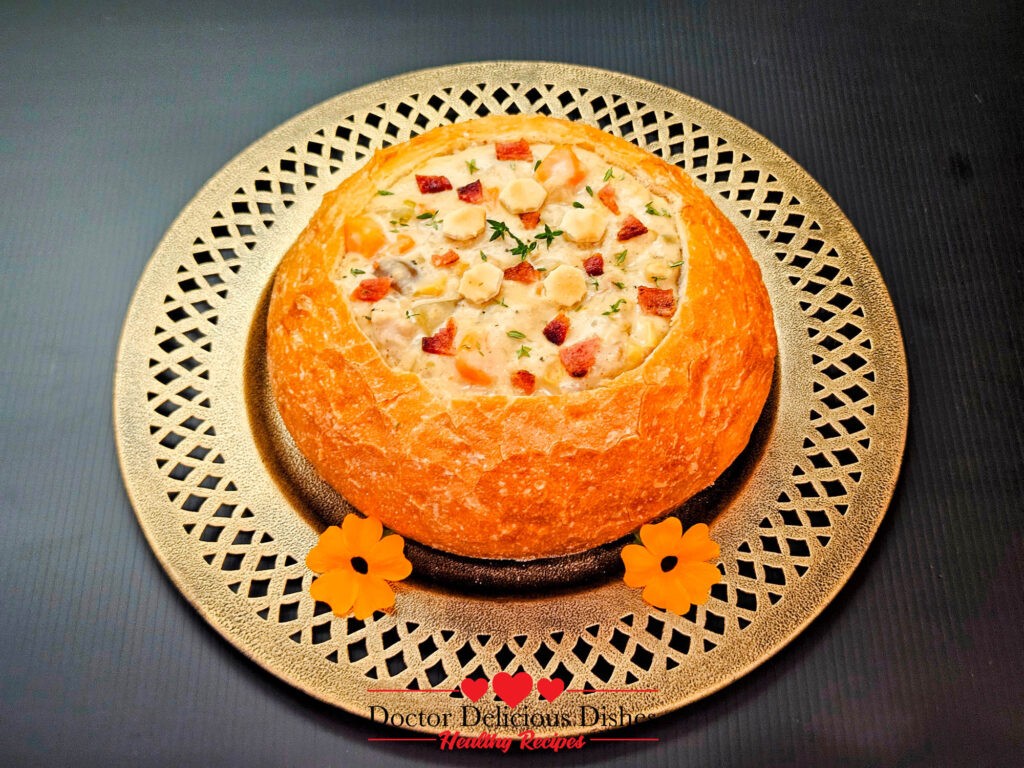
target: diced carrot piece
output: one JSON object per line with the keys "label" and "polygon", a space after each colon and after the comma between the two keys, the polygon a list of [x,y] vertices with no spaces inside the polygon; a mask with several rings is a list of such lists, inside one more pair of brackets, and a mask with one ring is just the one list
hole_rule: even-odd
{"label": "diced carrot piece", "polygon": [[468,382],[473,384],[485,386],[493,384],[493,378],[483,370],[474,366],[467,360],[465,356],[460,354],[456,356],[455,365],[457,372]]}
{"label": "diced carrot piece", "polygon": [[399,253],[406,253],[415,246],[415,240],[411,237],[401,233],[396,239],[396,243]]}
{"label": "diced carrot piece", "polygon": [[618,215],[620,211],[618,205],[615,191],[609,182],[598,191],[597,196],[604,206],[614,214]]}
{"label": "diced carrot piece", "polygon": [[563,187],[574,189],[585,179],[585,170],[572,148],[566,144],[554,148],[541,162],[535,172],[536,179],[548,189]]}
{"label": "diced carrot piece", "polygon": [[364,216],[353,216],[346,220],[344,225],[346,250],[350,252],[357,252],[367,257],[371,257],[379,251],[386,241],[385,233],[372,217]]}

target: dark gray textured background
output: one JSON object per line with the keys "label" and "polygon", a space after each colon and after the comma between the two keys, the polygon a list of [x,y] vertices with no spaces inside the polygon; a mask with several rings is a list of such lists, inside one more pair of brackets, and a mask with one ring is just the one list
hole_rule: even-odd
{"label": "dark gray textured background", "polygon": [[312,701],[258,669],[207,626],[166,579],[143,539],[123,490],[112,439],[110,392],[116,342],[134,284],[160,236],[197,189],[236,153],[287,118],[337,93],[410,69],[495,58],[561,60],[610,68],[673,86],[748,123],[796,159],[829,191],[863,235],[890,287],[904,331],[911,372],[912,421],[901,483],[878,537],[849,585],[810,628],[772,661],[718,694],[633,733],[662,739],[655,747],[592,745],[579,754],[532,758],[536,764],[679,766],[1024,765],[1024,604],[1022,498],[1022,336],[1024,28],[1020,3],[626,3],[502,3],[427,2],[329,8],[296,2],[191,7],[144,2],[96,5],[1,6],[0,146],[0,765],[324,766],[473,764],[512,757],[440,754],[424,744],[373,746],[367,723]]}

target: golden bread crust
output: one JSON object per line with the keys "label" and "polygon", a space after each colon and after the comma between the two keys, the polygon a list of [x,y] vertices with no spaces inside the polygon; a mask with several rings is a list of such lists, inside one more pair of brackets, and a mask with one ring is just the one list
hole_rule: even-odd
{"label": "golden bread crust", "polygon": [[[495,116],[435,129],[406,143],[380,151],[363,168],[326,195],[319,210],[285,256],[276,275],[268,316],[267,349],[272,389],[283,420],[298,447],[319,473],[361,512],[379,517],[389,528],[431,547],[462,555],[491,558],[535,558],[581,551],[619,537],[673,508],[713,482],[744,448],[766,399],[773,374],[776,340],[771,309],[759,270],[738,232],[686,173],[625,141],[590,126],[539,116]],[[344,220],[364,209],[376,191],[433,157],[474,144],[522,139],[532,142],[579,145],[622,167],[669,199],[678,201],[687,244],[685,285],[668,333],[640,365],[595,388],[561,394],[524,396],[453,394],[425,384],[416,374],[392,368],[362,332],[331,275],[335,260],[344,256]]]}

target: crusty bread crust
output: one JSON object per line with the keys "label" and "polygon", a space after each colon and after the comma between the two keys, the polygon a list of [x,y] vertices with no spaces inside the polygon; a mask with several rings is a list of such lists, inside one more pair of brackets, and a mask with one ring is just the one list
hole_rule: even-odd
{"label": "crusty bread crust", "polygon": [[[473,557],[526,559],[573,553],[613,540],[671,509],[712,483],[745,447],[770,389],[777,342],[770,305],[758,268],[736,229],[684,172],[625,141],[589,126],[540,116],[495,116],[439,128],[379,153],[326,197],[321,206],[284,258],[276,275],[268,316],[267,349],[273,393],[284,422],[297,445],[321,475],[361,512],[377,516],[394,531],[437,549]],[[558,395],[452,395],[424,383],[416,374],[392,368],[359,328],[344,297],[330,277],[335,260],[344,257],[344,220],[364,209],[374,194],[432,157],[480,143],[521,139],[536,143],[580,145],[627,171],[678,207],[687,242],[685,284],[668,333],[640,365],[595,388]]]}

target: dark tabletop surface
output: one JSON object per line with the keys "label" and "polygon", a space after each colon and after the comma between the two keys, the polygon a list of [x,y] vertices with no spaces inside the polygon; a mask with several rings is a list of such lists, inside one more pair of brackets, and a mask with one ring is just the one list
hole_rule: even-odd
{"label": "dark tabletop surface", "polygon": [[366,722],[310,700],[251,663],[205,624],[165,576],[143,538],[122,486],[111,430],[111,382],[117,338],[136,281],[160,237],[195,191],[236,153],[287,118],[342,91],[409,70],[473,60],[538,58],[598,66],[650,79],[697,97],[754,127],[805,167],[835,199],[861,233],[888,284],[902,324],[911,377],[911,423],[901,479],[883,526],[854,577],[819,619],[774,659],[719,693],[635,732],[662,739],[657,745],[591,745],[580,753],[532,758],[538,764],[692,766],[1024,765],[1024,576],[1021,309],[1024,249],[1024,13],[1019,3],[623,2],[379,3],[332,8],[296,2],[191,7],[146,2],[94,5],[5,3],[1,19],[0,250],[0,761],[3,765],[342,766],[482,763],[481,755],[440,755],[433,746],[368,744]]}

